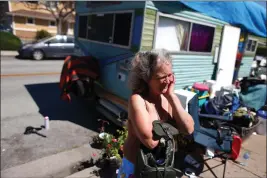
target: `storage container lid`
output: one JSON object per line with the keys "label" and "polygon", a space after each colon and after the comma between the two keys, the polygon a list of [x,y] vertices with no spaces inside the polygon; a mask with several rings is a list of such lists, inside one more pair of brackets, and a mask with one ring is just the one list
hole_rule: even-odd
{"label": "storage container lid", "polygon": [[201,83],[197,83],[197,82],[193,84],[193,88],[201,91],[208,91],[209,90],[209,86],[205,84]]}

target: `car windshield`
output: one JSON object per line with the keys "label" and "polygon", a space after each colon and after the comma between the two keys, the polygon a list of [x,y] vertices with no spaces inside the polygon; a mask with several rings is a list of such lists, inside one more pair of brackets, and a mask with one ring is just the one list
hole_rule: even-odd
{"label": "car windshield", "polygon": [[52,37],[46,37],[38,40],[36,40],[31,43],[37,43],[48,39]]}

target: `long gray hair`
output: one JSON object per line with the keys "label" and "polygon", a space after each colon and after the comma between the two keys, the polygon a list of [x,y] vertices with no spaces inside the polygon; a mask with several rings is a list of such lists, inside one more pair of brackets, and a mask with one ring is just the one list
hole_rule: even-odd
{"label": "long gray hair", "polygon": [[148,83],[152,76],[157,66],[162,63],[172,63],[172,60],[167,50],[163,49],[159,49],[150,51],[142,52],[138,52],[135,56],[133,60],[131,61],[131,65],[129,79],[129,86],[133,93],[143,94],[147,94],[149,90]]}

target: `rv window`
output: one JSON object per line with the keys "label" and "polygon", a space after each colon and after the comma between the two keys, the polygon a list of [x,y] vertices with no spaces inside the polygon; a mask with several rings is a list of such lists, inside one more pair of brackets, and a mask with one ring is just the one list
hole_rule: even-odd
{"label": "rv window", "polygon": [[257,44],[257,41],[249,39],[247,42],[246,47],[246,51],[251,52],[255,52]]}
{"label": "rv window", "polygon": [[160,16],[157,31],[155,48],[164,48],[171,51],[187,51],[189,32],[190,34],[190,23],[188,22],[183,21],[164,17],[161,17]]}
{"label": "rv window", "polygon": [[112,41],[113,20],[114,15],[112,14],[96,14],[92,15],[89,15],[88,22],[88,27],[87,38],[91,40],[102,42],[111,43]]}
{"label": "rv window", "polygon": [[191,22],[185,21],[163,16],[159,17],[155,43],[155,48],[164,48],[171,51],[175,51],[206,52],[211,52],[212,48],[213,40],[214,36],[215,28],[210,26],[202,25]]}
{"label": "rv window", "polygon": [[80,38],[84,38],[92,41],[106,43],[123,46],[129,47],[130,43],[131,32],[132,18],[132,12],[126,12],[124,13],[107,13],[109,14],[102,13],[92,14],[85,16],[80,16],[79,19],[79,36]]}
{"label": "rv window", "polygon": [[193,24],[192,28],[190,44],[189,51],[198,52],[211,52],[213,40],[214,34],[214,30],[216,30],[212,27],[202,25],[198,24]]}
{"label": "rv window", "polygon": [[115,25],[114,32],[113,43],[116,44],[127,46],[129,45],[130,36],[131,22],[132,14],[130,13],[126,13],[124,14],[116,14],[115,17]]}
{"label": "rv window", "polygon": [[253,41],[252,44],[251,50],[253,53],[256,49],[257,42],[255,41]]}
{"label": "rv window", "polygon": [[78,36],[81,38],[86,38],[86,30],[88,17],[86,16],[79,16],[79,23]]}

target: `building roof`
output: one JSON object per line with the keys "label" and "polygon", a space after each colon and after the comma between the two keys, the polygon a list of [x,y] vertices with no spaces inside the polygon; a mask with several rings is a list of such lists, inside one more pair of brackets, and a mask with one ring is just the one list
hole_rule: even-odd
{"label": "building roof", "polygon": [[[48,20],[55,20],[55,17],[50,13],[45,13],[36,11],[24,10],[15,10],[17,11],[7,12],[8,15],[17,16],[27,17],[36,18]],[[74,22],[74,20],[73,16],[70,16],[67,20],[72,23]]]}

